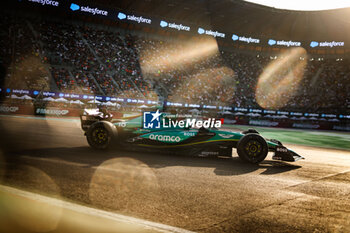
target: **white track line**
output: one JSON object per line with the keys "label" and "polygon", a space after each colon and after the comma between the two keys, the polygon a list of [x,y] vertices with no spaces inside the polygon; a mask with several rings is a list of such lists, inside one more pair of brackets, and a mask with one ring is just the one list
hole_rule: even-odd
{"label": "white track line", "polygon": [[16,195],[24,197],[31,200],[40,202],[60,207],[74,211],[79,213],[86,214],[112,220],[114,221],[121,222],[138,225],[143,228],[153,230],[160,232],[190,233],[193,232],[187,230],[167,225],[158,223],[136,218],[114,213],[93,208],[80,205],[66,201],[61,200],[41,195],[35,193],[29,192],[14,188],[8,186],[0,185],[0,190]]}

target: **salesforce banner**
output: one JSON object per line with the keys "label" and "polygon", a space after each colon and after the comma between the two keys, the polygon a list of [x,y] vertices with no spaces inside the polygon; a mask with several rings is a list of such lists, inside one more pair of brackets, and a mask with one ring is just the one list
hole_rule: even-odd
{"label": "salesforce banner", "polygon": [[87,5],[84,4],[84,5],[73,3],[71,3],[70,7],[71,11],[78,11],[83,12],[89,14],[103,16],[108,16],[108,12],[107,10],[103,10],[96,7],[91,7]]}
{"label": "salesforce banner", "polygon": [[183,24],[171,23],[166,22],[168,21],[161,20],[160,23],[160,27],[165,28],[170,28],[175,29],[179,31],[190,31],[190,26],[182,25]]}
{"label": "salesforce banner", "polygon": [[136,16],[131,14],[129,15],[122,12],[119,12],[117,16],[118,19],[121,20],[131,21],[139,23],[151,24],[152,22],[152,20],[148,18],[141,16]]}
{"label": "salesforce banner", "polygon": [[[328,41],[314,41],[308,40],[304,41],[278,40],[270,37],[270,39],[266,38],[257,38],[247,35],[243,36],[238,33],[227,32],[218,31],[214,29],[206,29],[192,24],[173,22],[169,22],[169,20],[162,19],[140,15],[115,9],[110,9],[103,7],[92,6],[86,2],[81,0],[64,1],[62,0],[18,0],[13,2],[13,4],[26,9],[28,6],[32,7],[45,7],[45,9],[59,10],[73,14],[81,14],[93,16],[107,17],[112,20],[129,23],[148,25],[158,29],[159,27],[180,32],[190,32],[194,34],[213,36],[214,38],[227,39],[234,43],[259,44],[271,47],[295,47],[304,46],[310,48],[320,48],[324,49],[341,48],[345,47],[345,41],[336,41],[332,40]],[[226,35],[232,35],[231,38]],[[192,30],[191,31],[191,27],[196,29]]]}
{"label": "salesforce banner", "polygon": [[28,2],[42,5],[43,6],[47,6],[58,7],[60,5],[59,1],[55,0],[57,1],[51,0],[28,0]]}
{"label": "salesforce banner", "polygon": [[200,27],[199,27],[197,31],[199,33],[197,34],[202,34],[209,35],[214,37],[218,37],[225,38],[225,33],[222,33],[217,31],[207,30]]}
{"label": "salesforce banner", "polygon": [[250,37],[240,36],[239,36],[235,34],[232,35],[232,40],[235,41],[239,41],[247,43],[256,43],[256,44],[260,43],[260,39]]}
{"label": "salesforce banner", "polygon": [[269,39],[268,41],[268,45],[273,46],[277,45],[279,46],[292,47],[296,47],[301,46],[301,42],[297,41],[293,41],[289,40],[290,41],[281,40]]}
{"label": "salesforce banner", "polygon": [[337,47],[344,47],[345,43],[346,42],[342,42],[330,41],[332,42],[325,41],[323,42],[311,41],[310,46],[311,48],[320,47],[330,47],[328,48]]}

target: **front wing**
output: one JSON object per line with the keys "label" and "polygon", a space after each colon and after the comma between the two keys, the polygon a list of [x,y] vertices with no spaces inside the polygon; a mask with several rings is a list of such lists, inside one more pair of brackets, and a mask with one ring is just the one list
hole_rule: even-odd
{"label": "front wing", "polygon": [[277,160],[292,162],[299,161],[297,160],[304,159],[304,157],[289,149],[281,145],[277,145],[275,149],[275,153],[272,158],[272,159]]}

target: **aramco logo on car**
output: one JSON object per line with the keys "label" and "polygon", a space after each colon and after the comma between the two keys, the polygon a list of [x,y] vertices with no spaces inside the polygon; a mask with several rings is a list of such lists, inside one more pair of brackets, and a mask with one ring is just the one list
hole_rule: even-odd
{"label": "aramco logo on car", "polygon": [[163,118],[161,113],[160,113],[158,109],[156,112],[144,112],[143,115],[143,128],[146,129],[150,129],[171,128],[177,128],[175,127],[182,128],[200,128],[202,127],[207,128],[211,128],[215,127],[217,128],[221,127],[222,123],[222,119],[220,119],[210,118],[205,120],[197,119],[190,119],[174,120],[170,118]]}
{"label": "aramco logo on car", "polygon": [[178,136],[163,135],[151,134],[149,135],[149,139],[154,140],[162,141],[167,142],[180,142],[181,138]]}

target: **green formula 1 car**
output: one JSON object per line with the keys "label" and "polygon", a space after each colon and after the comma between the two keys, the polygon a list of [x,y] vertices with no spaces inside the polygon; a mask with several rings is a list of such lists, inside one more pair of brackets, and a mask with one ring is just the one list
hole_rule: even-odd
{"label": "green formula 1 car", "polygon": [[304,158],[281,144],[280,141],[273,139],[266,139],[253,129],[243,132],[232,132],[218,129],[214,127],[208,128],[182,127],[174,126],[170,127],[146,128],[144,124],[144,116],[125,117],[120,119],[112,119],[112,117],[107,111],[95,110],[85,110],[81,117],[81,125],[90,146],[96,149],[106,149],[112,146],[116,146],[120,148],[145,152],[152,152],[156,151],[161,153],[184,154],[209,157],[214,156],[232,157],[232,148],[236,148],[239,156],[243,161],[251,163],[260,163],[265,159],[269,151],[274,152],[273,160],[293,162]]}

